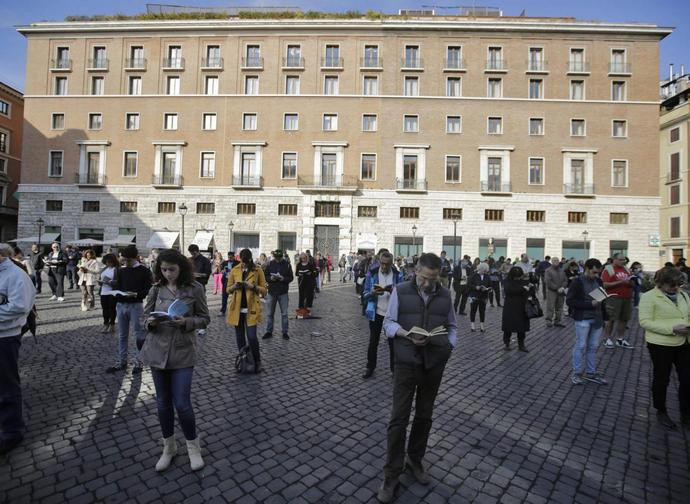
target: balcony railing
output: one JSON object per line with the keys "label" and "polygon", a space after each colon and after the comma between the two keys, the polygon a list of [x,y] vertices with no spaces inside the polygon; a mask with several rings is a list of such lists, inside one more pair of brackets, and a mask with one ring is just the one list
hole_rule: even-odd
{"label": "balcony railing", "polygon": [[398,178],[396,181],[396,190],[401,191],[414,191],[421,192],[427,190],[427,183],[426,179],[402,179]]}
{"label": "balcony railing", "polygon": [[569,73],[590,73],[590,66],[589,62],[569,60]]}
{"label": "balcony railing", "polygon": [[75,175],[75,184],[83,186],[106,186],[106,178],[105,174],[101,173],[91,173],[77,172]]}
{"label": "balcony railing", "polygon": [[154,174],[152,178],[152,185],[160,187],[181,187],[183,184],[183,179],[182,175],[176,174],[171,175],[167,174]]}
{"label": "balcony railing", "polygon": [[490,181],[480,181],[480,188],[481,192],[496,193],[511,193],[511,183],[505,183]]}
{"label": "balcony railing", "polygon": [[261,188],[263,185],[263,181],[262,177],[258,176],[233,176],[232,186],[236,188]]}
{"label": "balcony railing", "polygon": [[185,59],[181,57],[175,58],[163,58],[163,68],[168,69],[185,69]]}
{"label": "balcony railing", "polygon": [[402,69],[407,69],[418,70],[423,69],[423,58],[402,58],[401,65]]}
{"label": "balcony railing", "polygon": [[564,184],[563,189],[564,194],[575,195],[594,195],[595,191],[595,188],[593,184]]}
{"label": "balcony railing", "polygon": [[507,60],[503,59],[490,59],[486,61],[485,71],[507,71]]}
{"label": "balcony railing", "polygon": [[382,68],[382,58],[378,57],[364,57],[360,59],[360,67],[363,68],[377,69]]}
{"label": "balcony railing", "polygon": [[147,66],[147,62],[146,58],[128,58],[125,63],[125,70],[145,70]]}
{"label": "balcony railing", "polygon": [[528,60],[527,63],[528,72],[547,72],[547,61],[541,60]]}
{"label": "balcony railing", "polygon": [[321,60],[321,68],[343,68],[344,64],[344,61],[342,57],[323,57]]}
{"label": "balcony railing", "polygon": [[316,189],[333,189],[356,190],[359,184],[358,177],[346,175],[339,176],[331,175],[327,176],[323,175],[310,175],[306,176],[298,176],[297,184],[299,188]]}
{"label": "balcony railing", "polygon": [[445,58],[444,63],[444,70],[465,70],[466,68],[465,60],[460,58]]}
{"label": "balcony railing", "polygon": [[297,56],[290,56],[286,57],[283,57],[282,62],[282,66],[285,68],[304,68],[304,58]]}
{"label": "balcony railing", "polygon": [[[681,181],[680,173],[667,173],[666,178],[666,182],[667,184]],[[2,150],[1,148],[0,151]]]}
{"label": "balcony railing", "polygon": [[87,70],[107,70],[109,66],[109,60],[105,58],[99,58],[95,59],[88,59],[88,65]]}
{"label": "balcony railing", "polygon": [[210,58],[202,58],[201,67],[211,69],[222,69],[224,65],[224,60],[220,57],[214,57]]}
{"label": "balcony railing", "polygon": [[242,67],[244,68],[259,69],[263,68],[264,64],[263,57],[252,56],[250,57],[246,57],[242,58]]}
{"label": "balcony railing", "polygon": [[72,67],[72,59],[52,59],[51,62],[51,70],[56,71],[71,71]]}
{"label": "balcony railing", "polygon": [[631,73],[631,64],[623,62],[609,62],[609,73],[616,74],[627,74]]}

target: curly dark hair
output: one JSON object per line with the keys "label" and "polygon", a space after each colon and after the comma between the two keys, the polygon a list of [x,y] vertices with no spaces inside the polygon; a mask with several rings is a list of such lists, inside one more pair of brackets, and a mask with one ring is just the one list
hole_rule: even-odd
{"label": "curly dark hair", "polygon": [[511,268],[508,273],[507,276],[508,279],[518,279],[523,277],[524,273],[523,269],[520,267],[515,266]]}
{"label": "curly dark hair", "polygon": [[108,265],[110,262],[112,266],[115,267],[119,266],[119,262],[116,256],[112,253],[108,253],[103,256],[101,260],[103,264]]}
{"label": "curly dark hair", "polygon": [[189,286],[194,282],[192,265],[189,259],[175,249],[165,249],[160,252],[156,260],[154,271],[154,277],[156,282],[160,285],[166,285],[167,281],[161,271],[161,266],[162,262],[178,265],[180,270],[177,281],[177,285],[182,287]]}

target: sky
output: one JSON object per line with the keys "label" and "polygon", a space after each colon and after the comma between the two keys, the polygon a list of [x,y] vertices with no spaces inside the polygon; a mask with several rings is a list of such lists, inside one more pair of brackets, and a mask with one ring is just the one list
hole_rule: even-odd
{"label": "sky", "polygon": [[[297,0],[237,0],[233,5],[297,6],[304,10],[337,11],[357,10],[364,12],[371,9],[394,14],[401,8],[419,8],[426,6],[488,5],[500,8],[505,16],[518,16],[524,9],[528,16],[574,17],[578,19],[617,22],[637,22],[652,23],[661,26],[675,27],[675,31],[660,43],[660,78],[667,78],[669,63],[673,63],[677,72],[681,64],[685,64],[686,72],[690,72],[690,2],[686,0],[491,0],[484,1],[470,0],[417,0],[381,1],[377,0],[323,1]],[[67,15],[124,14],[142,13],[146,11],[146,0],[0,0],[0,44],[3,56],[0,60],[0,81],[20,90],[24,91],[26,45],[24,37],[16,32],[15,26],[41,21],[62,21]],[[159,0],[160,3],[194,6],[231,6],[231,0]],[[453,11],[437,8],[437,13],[444,13]]]}

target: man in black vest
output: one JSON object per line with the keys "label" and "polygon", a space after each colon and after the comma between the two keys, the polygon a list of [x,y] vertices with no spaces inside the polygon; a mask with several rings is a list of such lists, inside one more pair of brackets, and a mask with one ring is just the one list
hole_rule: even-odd
{"label": "man in black vest", "polygon": [[[440,285],[441,258],[431,253],[421,254],[418,260],[414,279],[397,285],[391,296],[383,325],[386,335],[394,340],[394,353],[395,359],[392,412],[387,435],[387,456],[384,468],[384,481],[376,496],[380,502],[387,503],[393,500],[399,477],[405,466],[409,467],[418,483],[430,484],[430,478],[422,464],[432,423],[433,406],[442,378],[445,365],[457,341],[457,324],[450,291]],[[416,393],[415,414],[406,451],[405,446],[407,426],[415,393]],[[429,332],[440,329],[441,333],[431,337],[425,337],[411,331],[414,326]]]}

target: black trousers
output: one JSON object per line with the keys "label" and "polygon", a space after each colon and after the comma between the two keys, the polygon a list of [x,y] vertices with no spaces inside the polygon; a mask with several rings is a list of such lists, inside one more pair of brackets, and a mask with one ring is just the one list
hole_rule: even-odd
{"label": "black trousers", "polygon": [[494,300],[495,295],[496,304],[501,307],[500,286],[500,281],[492,281],[491,284],[492,290],[488,294],[490,302],[493,306]]}
{"label": "black trousers", "polygon": [[431,369],[425,370],[422,365],[407,365],[398,363],[395,368],[393,380],[393,403],[391,417],[387,431],[387,455],[384,467],[384,474],[386,478],[395,479],[403,472],[405,455],[406,433],[412,406],[413,399],[415,399],[415,413],[407,446],[407,455],[414,462],[421,462],[425,454],[432,423],[432,416],[435,401],[442,378],[445,364],[438,365]]}
{"label": "black trousers", "polygon": [[485,299],[476,298],[474,302],[471,303],[470,314],[470,321],[474,323],[477,311],[479,311],[480,321],[482,324],[485,320],[485,316],[486,306],[487,300]]}
{"label": "black trousers", "polygon": [[57,271],[58,270],[50,270],[49,275],[48,273],[49,286],[52,292],[52,294],[58,297],[64,297],[64,280],[65,274]]}
{"label": "black trousers", "polygon": [[[518,343],[520,346],[524,345],[526,334],[525,332],[517,332],[517,337]],[[510,342],[512,332],[504,331],[503,336],[503,341],[505,345],[508,345]]]}
{"label": "black trousers", "polygon": [[[377,314],[376,313],[374,321],[369,321],[370,334],[368,351],[367,354],[367,369],[372,370],[376,368],[377,362],[377,354],[384,320],[384,316]],[[389,338],[384,335],[389,347],[389,366],[392,373],[394,370],[394,362],[393,339]]]}
{"label": "black trousers", "polygon": [[67,277],[68,280],[70,285],[69,286],[70,289],[74,288],[74,286],[78,284],[77,268],[76,265],[68,265],[66,269]]}
{"label": "black trousers", "polygon": [[666,395],[672,369],[674,365],[678,376],[679,386],[678,391],[680,407],[680,411],[683,416],[690,416],[690,344],[686,343],[681,346],[669,346],[647,343],[648,350],[651,358],[653,375],[652,387],[653,405],[658,412],[666,412]]}
{"label": "black trousers", "polygon": [[100,295],[100,301],[101,305],[103,314],[104,325],[114,325],[116,321],[116,301],[115,296],[109,295]]}
{"label": "black trousers", "polygon": [[298,308],[311,308],[313,304],[315,285],[314,283],[304,283],[304,282],[299,285],[299,301]]}
{"label": "black trousers", "polygon": [[459,290],[456,288],[456,295],[454,301],[454,308],[456,312],[460,313],[465,312],[465,309],[468,297],[469,292],[469,288],[467,285],[459,286]]}
{"label": "black trousers", "polygon": [[23,417],[23,408],[18,360],[21,343],[21,335],[0,338],[0,440],[22,440],[26,429]]}

